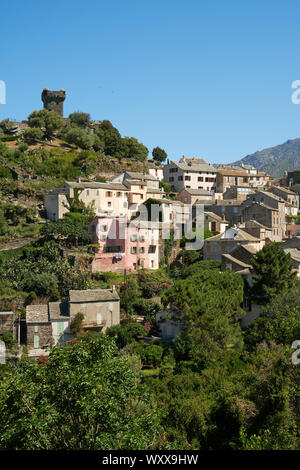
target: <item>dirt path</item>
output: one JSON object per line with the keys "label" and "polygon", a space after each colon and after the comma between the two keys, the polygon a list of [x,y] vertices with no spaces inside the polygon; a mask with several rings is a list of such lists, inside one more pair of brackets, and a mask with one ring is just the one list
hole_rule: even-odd
{"label": "dirt path", "polygon": [[40,238],[32,237],[30,238],[24,238],[16,240],[12,240],[8,242],[4,243],[0,243],[0,251],[1,251],[20,248],[34,241],[36,241]]}

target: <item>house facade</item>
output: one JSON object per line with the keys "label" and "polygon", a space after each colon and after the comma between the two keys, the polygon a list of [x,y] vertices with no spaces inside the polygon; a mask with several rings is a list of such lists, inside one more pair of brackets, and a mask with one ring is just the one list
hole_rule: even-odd
{"label": "house facade", "polygon": [[195,158],[189,159],[183,156],[179,161],[180,162],[170,161],[164,168],[164,181],[171,184],[175,191],[179,192],[183,189],[203,189],[209,192],[213,190],[216,191],[216,178],[217,170],[210,164],[209,164],[204,160],[200,158]]}
{"label": "house facade", "polygon": [[89,226],[89,230],[93,237],[94,244],[98,244],[92,264],[92,270],[105,272],[110,271],[118,272],[133,271],[140,269],[158,269],[159,265],[159,222],[152,222],[150,227],[148,221],[128,222],[124,219],[112,217],[104,217],[96,216]]}
{"label": "house facade", "polygon": [[120,322],[120,299],[114,287],[110,289],[73,290],[69,291],[69,298],[67,302],[52,302],[42,305],[28,305],[26,308],[26,324],[27,334],[26,343],[29,350],[40,350],[47,349],[55,345],[64,346],[72,337],[70,326],[72,320],[79,312],[85,316],[82,324],[83,330],[103,331],[107,328]]}

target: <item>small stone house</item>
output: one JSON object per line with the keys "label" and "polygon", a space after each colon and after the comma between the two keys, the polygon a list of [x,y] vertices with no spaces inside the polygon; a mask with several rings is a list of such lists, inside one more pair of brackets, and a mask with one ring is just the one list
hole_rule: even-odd
{"label": "small stone house", "polygon": [[67,302],[50,302],[45,305],[30,305],[26,307],[27,345],[29,349],[45,349],[55,345],[63,345],[72,338],[70,327],[71,322],[77,313],[82,313],[84,317],[82,326],[84,331],[90,330],[95,331],[102,331],[111,326],[120,323],[120,299],[114,287],[110,289],[73,290],[69,291],[69,298]]}

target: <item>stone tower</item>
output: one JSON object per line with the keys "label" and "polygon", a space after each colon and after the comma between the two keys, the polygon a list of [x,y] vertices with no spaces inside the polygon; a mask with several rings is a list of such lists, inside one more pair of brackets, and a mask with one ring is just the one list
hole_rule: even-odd
{"label": "stone tower", "polygon": [[66,93],[65,90],[61,89],[60,91],[54,91],[50,90],[47,88],[45,88],[42,93],[41,97],[44,104],[44,109],[46,109],[49,111],[54,111],[62,116],[63,116],[63,103],[66,97]]}

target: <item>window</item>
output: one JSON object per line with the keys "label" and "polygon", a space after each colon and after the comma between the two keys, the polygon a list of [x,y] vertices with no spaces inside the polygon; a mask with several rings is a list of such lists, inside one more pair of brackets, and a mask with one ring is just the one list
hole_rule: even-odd
{"label": "window", "polygon": [[137,247],[131,247],[131,251],[130,249],[131,254],[136,254],[137,252]]}
{"label": "window", "polygon": [[191,181],[191,176],[185,176],[185,181]]}
{"label": "window", "polygon": [[192,187],[188,185],[187,184],[186,188],[189,189]]}
{"label": "window", "polygon": [[151,254],[155,253],[156,251],[156,246],[154,245],[150,245],[149,248],[148,252]]}
{"label": "window", "polygon": [[130,236],[130,240],[133,241],[137,241],[138,237],[137,234],[133,234]]}
{"label": "window", "polygon": [[34,332],[37,333],[38,333],[38,325],[34,325]]}
{"label": "window", "polygon": [[107,196],[105,197],[112,197],[112,192],[110,191],[106,191],[105,195]]}
{"label": "window", "polygon": [[169,182],[173,182],[174,181],[174,177],[169,177]]}
{"label": "window", "polygon": [[203,182],[203,177],[198,177],[198,182]]}
{"label": "window", "polygon": [[145,253],[145,247],[140,247],[139,250],[140,253]]}
{"label": "window", "polygon": [[203,187],[202,186],[198,186],[198,189],[203,189]]}
{"label": "window", "polygon": [[107,204],[109,208],[110,206],[111,208],[111,202],[109,200]]}
{"label": "window", "polygon": [[137,264],[135,263],[133,263],[133,269],[136,270],[137,268]]}
{"label": "window", "polygon": [[154,260],[151,260],[151,268],[154,268]]}
{"label": "window", "polygon": [[97,313],[97,325],[101,325],[102,323],[102,317],[101,313]]}
{"label": "window", "polygon": [[100,227],[100,231],[105,232],[108,230],[108,226],[107,225],[103,225],[101,226]]}
{"label": "window", "polygon": [[146,240],[145,235],[140,235],[139,240],[141,242],[145,242],[145,238]]}
{"label": "window", "polygon": [[178,181],[183,181],[183,176],[178,176]]}
{"label": "window", "polygon": [[116,195],[117,197],[121,197],[121,192],[117,192]]}

